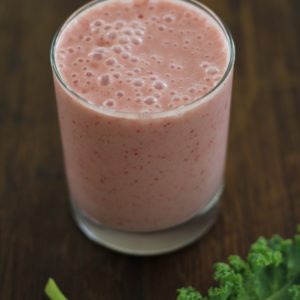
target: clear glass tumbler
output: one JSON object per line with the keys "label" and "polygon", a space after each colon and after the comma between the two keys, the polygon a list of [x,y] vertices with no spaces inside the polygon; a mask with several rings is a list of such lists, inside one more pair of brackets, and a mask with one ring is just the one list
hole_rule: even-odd
{"label": "clear glass tumbler", "polygon": [[188,4],[199,10],[214,21],[224,36],[228,51],[228,63],[225,73],[218,83],[202,97],[188,104],[164,112],[136,113],[101,110],[79,95],[68,85],[60,73],[56,59],[56,48],[61,35],[70,23],[87,11],[103,2],[94,1],[82,7],[69,18],[54,37],[51,49],[51,64],[53,72],[67,179],[74,218],[85,235],[95,242],[114,250],[124,253],[138,255],[153,255],[171,252],[191,243],[203,235],[213,223],[217,214],[219,200],[223,190],[223,181],[226,153],[235,49],[231,35],[219,18],[207,7],[193,0],[183,0]]}

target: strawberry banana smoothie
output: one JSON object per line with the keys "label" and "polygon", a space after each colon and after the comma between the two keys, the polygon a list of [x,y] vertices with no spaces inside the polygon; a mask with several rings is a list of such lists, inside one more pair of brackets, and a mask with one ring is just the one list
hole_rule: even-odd
{"label": "strawberry banana smoothie", "polygon": [[107,227],[124,231],[143,232],[163,230],[182,223],[214,206],[222,189],[232,84],[232,65],[230,51],[230,39],[224,27],[212,13],[192,3],[172,0],[148,1],[130,1],[94,2],[72,16],[63,27],[56,38],[53,52],[54,76],[67,176],[72,203],[81,214],[93,222]]}

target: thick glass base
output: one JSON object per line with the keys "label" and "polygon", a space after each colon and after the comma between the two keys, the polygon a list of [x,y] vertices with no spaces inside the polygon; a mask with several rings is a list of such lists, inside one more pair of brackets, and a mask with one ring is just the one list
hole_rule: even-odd
{"label": "thick glass base", "polygon": [[76,223],[85,235],[91,240],[103,246],[115,251],[126,254],[141,256],[159,255],[172,252],[180,249],[194,242],[206,233],[213,224],[218,214],[218,203],[223,190],[223,186],[213,197],[206,208],[197,214],[190,220],[180,225],[178,225],[169,229],[159,231],[142,233],[128,232],[111,229],[98,224],[89,219],[77,208],[73,204],[73,213]]}

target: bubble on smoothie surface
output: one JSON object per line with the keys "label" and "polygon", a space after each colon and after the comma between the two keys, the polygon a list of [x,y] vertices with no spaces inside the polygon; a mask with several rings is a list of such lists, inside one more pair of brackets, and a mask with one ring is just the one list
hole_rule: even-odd
{"label": "bubble on smoothie surface", "polygon": [[106,38],[112,40],[116,39],[118,35],[117,32],[118,31],[111,30],[113,31],[109,31],[106,35]]}
{"label": "bubble on smoothie surface", "polygon": [[100,19],[97,19],[89,23],[90,27],[90,28],[94,28],[102,26],[104,23],[104,21]]}
{"label": "bubble on smoothie surface", "polygon": [[112,49],[115,53],[120,54],[123,50],[123,48],[119,45],[116,45],[112,46]]}
{"label": "bubble on smoothie surface", "polygon": [[176,19],[176,17],[175,16],[170,14],[167,14],[163,16],[163,20],[168,23],[174,22]]}
{"label": "bubble on smoothie surface", "polygon": [[211,65],[207,67],[206,70],[205,70],[208,75],[214,75],[219,73],[220,71],[218,67],[213,65]]}
{"label": "bubble on smoothie surface", "polygon": [[125,96],[125,92],[121,90],[118,91],[114,94],[118,97],[124,97]]}
{"label": "bubble on smoothie surface", "polygon": [[123,52],[121,56],[123,59],[129,59],[130,57],[130,53],[126,52]]}
{"label": "bubble on smoothie surface", "polygon": [[99,75],[99,80],[101,85],[104,86],[106,86],[110,84],[111,83],[111,79],[109,74],[104,74],[100,76]]}
{"label": "bubble on smoothie surface", "polygon": [[116,20],[114,23],[113,27],[116,29],[120,29],[125,26],[126,22],[122,20]]}
{"label": "bubble on smoothie surface", "polygon": [[95,9],[88,10],[83,14],[76,15],[76,22],[70,22],[65,31],[61,33],[56,49],[55,57],[59,71],[66,82],[76,93],[81,94],[90,103],[118,111],[147,112],[154,112],[168,110],[191,102],[203,96],[219,83],[224,74],[228,60],[228,50],[225,37],[214,21],[191,6],[168,0],[164,0],[157,2],[126,2],[95,4]]}
{"label": "bubble on smoothie surface", "polygon": [[103,106],[110,108],[114,107],[116,103],[114,99],[108,99],[103,102]]}
{"label": "bubble on smoothie surface", "polygon": [[126,27],[127,28],[123,28],[121,31],[121,34],[125,35],[132,36],[134,33],[133,29]]}
{"label": "bubble on smoothie surface", "polygon": [[113,57],[110,57],[106,59],[106,62],[105,60],[106,65],[111,66],[115,65],[117,63],[117,59]]}
{"label": "bubble on smoothie surface", "polygon": [[138,78],[133,81],[133,85],[136,87],[142,87],[144,84],[144,80]]}
{"label": "bubble on smoothie surface", "polygon": [[137,63],[141,60],[137,57],[131,57],[130,61],[133,63]]}
{"label": "bubble on smoothie surface", "polygon": [[91,57],[92,59],[100,61],[101,60],[104,58],[105,50],[104,48],[94,48],[96,49],[92,49],[88,54],[88,57]]}
{"label": "bubble on smoothie surface", "polygon": [[144,99],[144,103],[148,105],[155,105],[153,104],[157,103],[158,99],[156,97],[152,96],[149,96]]}
{"label": "bubble on smoothie surface", "polygon": [[155,80],[153,84],[154,88],[158,90],[162,90],[166,88],[167,86],[167,85],[164,81],[160,80]]}
{"label": "bubble on smoothie surface", "polygon": [[172,97],[172,101],[175,102],[180,102],[181,98],[180,96],[176,95]]}

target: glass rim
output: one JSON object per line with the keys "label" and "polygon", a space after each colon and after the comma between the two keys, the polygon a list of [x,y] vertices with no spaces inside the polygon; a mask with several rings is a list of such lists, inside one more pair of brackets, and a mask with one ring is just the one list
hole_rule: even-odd
{"label": "glass rim", "polygon": [[50,61],[52,70],[61,85],[65,89],[80,102],[94,110],[101,113],[112,116],[116,116],[130,118],[157,118],[176,115],[176,113],[182,113],[198,104],[203,102],[216,92],[222,85],[229,76],[233,68],[235,60],[235,45],[231,34],[227,26],[223,22],[220,17],[205,5],[195,0],[174,0],[177,2],[185,2],[195,6],[196,8],[201,10],[215,21],[222,31],[225,36],[227,44],[228,44],[229,56],[228,62],[224,73],[221,78],[215,86],[208,90],[208,92],[190,102],[164,111],[152,112],[132,112],[122,111],[103,109],[101,106],[93,104],[89,101],[80,95],[69,86],[62,77],[57,67],[55,56],[56,46],[61,34],[71,21],[86,10],[101,2],[114,1],[116,0],[94,0],[77,9],[76,11],[69,16],[59,28],[55,34],[52,40],[50,52]]}

